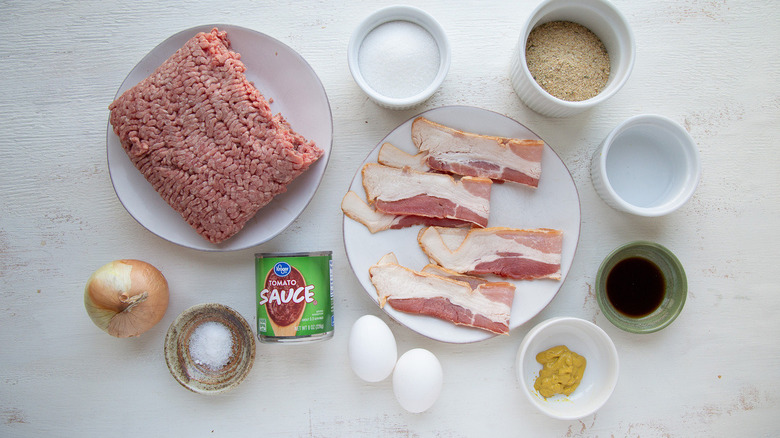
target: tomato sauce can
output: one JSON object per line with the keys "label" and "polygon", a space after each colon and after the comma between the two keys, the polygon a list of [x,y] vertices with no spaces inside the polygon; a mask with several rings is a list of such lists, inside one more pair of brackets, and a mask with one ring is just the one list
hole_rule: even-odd
{"label": "tomato sauce can", "polygon": [[260,341],[266,343],[303,343],[324,340],[332,337],[334,329],[334,314],[332,260],[332,251],[320,251],[318,252],[283,253],[264,253],[255,255],[257,319],[257,336]]}

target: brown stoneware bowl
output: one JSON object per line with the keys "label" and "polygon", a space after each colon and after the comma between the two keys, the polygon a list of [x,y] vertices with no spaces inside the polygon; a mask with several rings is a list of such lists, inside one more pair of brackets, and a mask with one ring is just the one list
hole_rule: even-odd
{"label": "brown stoneware bowl", "polygon": [[[184,387],[194,392],[202,394],[213,394],[222,393],[234,388],[241,383],[252,368],[256,350],[255,338],[247,321],[237,312],[229,307],[215,303],[207,303],[194,306],[181,313],[171,325],[166,335],[164,349],[166,363],[173,377]],[[216,322],[223,325],[229,330],[232,341],[231,350],[226,363],[217,369],[205,365],[194,360],[190,351],[190,340],[197,327],[208,322]]]}

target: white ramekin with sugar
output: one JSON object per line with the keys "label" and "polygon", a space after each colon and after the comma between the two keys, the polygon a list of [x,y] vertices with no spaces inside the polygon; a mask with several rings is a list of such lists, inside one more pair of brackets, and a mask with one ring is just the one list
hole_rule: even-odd
{"label": "white ramekin with sugar", "polygon": [[348,64],[354,80],[373,102],[385,108],[401,110],[413,108],[431,97],[441,85],[448,72],[450,64],[450,45],[443,28],[432,16],[420,9],[409,6],[389,6],[376,11],[364,19],[353,32],[348,45]]}

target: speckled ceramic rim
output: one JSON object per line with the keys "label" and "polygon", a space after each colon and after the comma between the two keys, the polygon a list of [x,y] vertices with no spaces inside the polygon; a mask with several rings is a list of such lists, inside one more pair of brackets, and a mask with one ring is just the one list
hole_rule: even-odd
{"label": "speckled ceramic rim", "polygon": [[[449,71],[451,53],[450,44],[443,28],[433,17],[424,11],[415,7],[398,5],[386,7],[376,11],[363,20],[353,32],[348,45],[348,65],[353,78],[360,88],[375,102],[379,105],[389,109],[408,109],[418,105],[431,97],[441,85]],[[375,28],[380,25],[392,21],[406,21],[414,23],[422,27],[429,32],[436,42],[439,50],[440,60],[438,72],[432,83],[418,94],[404,98],[395,98],[382,95],[369,86],[359,69],[358,56],[361,45],[366,36]]]}
{"label": "speckled ceramic rim", "polygon": [[[173,377],[183,386],[191,391],[201,394],[216,394],[223,393],[232,389],[242,382],[252,368],[256,352],[255,338],[249,324],[238,312],[227,306],[216,303],[205,303],[191,307],[180,314],[171,325],[166,335],[164,346],[164,353],[167,365]],[[233,335],[234,341],[234,359],[225,366],[226,374],[205,369],[193,362],[189,355],[187,342],[189,337],[198,325],[210,321],[217,321],[226,325]]]}
{"label": "speckled ceramic rim", "polygon": [[[619,10],[606,0],[544,0],[533,10],[521,28],[519,39],[513,53],[511,74],[512,84],[518,96],[533,110],[547,116],[556,117],[567,117],[598,105],[611,97],[620,90],[627,81],[633,68],[636,55],[635,39],[627,20]],[[598,36],[605,46],[610,56],[611,71],[607,84],[597,96],[583,101],[566,101],[551,95],[536,82],[527,66],[525,47],[529,34],[537,25],[558,20],[575,22],[586,27]]]}
{"label": "speckled ceramic rim", "polygon": [[[687,297],[687,278],[681,262],[669,249],[657,243],[645,241],[634,241],[621,246],[611,252],[603,261],[598,270],[595,283],[597,302],[604,316],[615,326],[627,332],[639,334],[644,334],[656,332],[670,325],[681,313]],[[606,280],[610,271],[618,262],[634,256],[644,257],[659,266],[663,273],[666,281],[666,293],[664,299],[658,309],[649,315],[641,318],[633,318],[625,316],[614,309],[606,295]]]}

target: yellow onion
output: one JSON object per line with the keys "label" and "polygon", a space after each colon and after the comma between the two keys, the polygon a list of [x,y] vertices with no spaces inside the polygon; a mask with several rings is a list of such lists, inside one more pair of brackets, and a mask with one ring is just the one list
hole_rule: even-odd
{"label": "yellow onion", "polygon": [[161,320],[168,306],[169,296],[168,284],[162,273],[149,263],[137,260],[115,260],[101,267],[92,274],[86,284],[84,298],[86,310],[93,322],[100,328],[113,336],[122,338],[137,336],[147,331]]}

